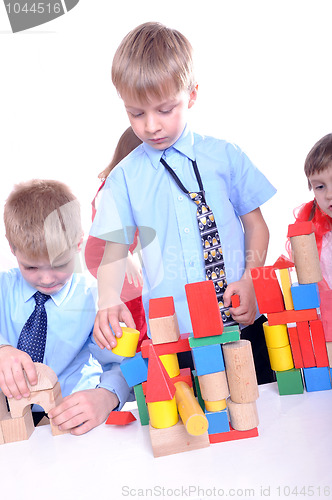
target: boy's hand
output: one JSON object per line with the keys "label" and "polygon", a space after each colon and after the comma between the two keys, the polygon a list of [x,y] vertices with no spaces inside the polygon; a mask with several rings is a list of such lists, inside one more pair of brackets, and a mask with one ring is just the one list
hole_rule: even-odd
{"label": "boy's hand", "polygon": [[116,346],[117,344],[115,336],[119,338],[122,336],[122,330],[119,322],[123,322],[130,328],[137,328],[129,310],[125,304],[122,303],[118,305],[107,309],[99,310],[96,316],[93,333],[93,336],[98,346],[102,349],[105,347],[110,350]]}
{"label": "boy's hand", "polygon": [[225,307],[231,306],[231,297],[234,293],[239,295],[240,305],[235,308],[230,307],[229,310],[234,320],[244,325],[249,325],[254,323],[257,310],[256,301],[252,281],[248,274],[244,274],[240,280],[228,285],[224,294],[224,303]]}
{"label": "boy's hand", "polygon": [[68,430],[75,435],[82,435],[105,421],[109,414],[119,403],[117,396],[113,393],[103,388],[96,388],[77,392],[65,397],[61,403],[50,411],[48,415],[54,425],[58,426],[60,430]]}
{"label": "boy's hand", "polygon": [[138,257],[137,254],[132,255],[129,251],[126,264],[126,275],[129,283],[134,285],[137,288],[142,287],[143,285],[142,268]]}
{"label": "boy's hand", "polygon": [[24,373],[24,371],[30,384],[33,385],[37,384],[38,380],[35,366],[31,358],[27,353],[8,345],[0,348],[0,387],[5,396],[9,398],[21,399],[23,397],[29,397],[30,393]]}

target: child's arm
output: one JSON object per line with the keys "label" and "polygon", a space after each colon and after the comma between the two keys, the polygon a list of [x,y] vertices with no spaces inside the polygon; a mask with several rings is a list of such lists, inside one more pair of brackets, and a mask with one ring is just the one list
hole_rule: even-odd
{"label": "child's arm", "polygon": [[129,283],[134,285],[136,288],[141,287],[143,286],[142,270],[137,254],[135,254],[135,255],[130,252],[128,252],[127,262],[126,267],[126,275]]}
{"label": "child's arm", "polygon": [[244,228],[245,238],[246,263],[244,273],[241,279],[228,285],[224,297],[224,306],[229,307],[231,303],[231,295],[238,294],[240,298],[240,306],[236,308],[230,308],[231,314],[234,320],[244,325],[248,325],[254,323],[257,308],[254,290],[250,273],[250,269],[264,265],[266,257],[269,239],[269,231],[259,207],[253,211],[240,217]]}
{"label": "child's arm", "polygon": [[9,398],[21,399],[23,397],[28,397],[30,393],[24,374],[24,371],[31,385],[35,385],[38,381],[36,369],[31,357],[26,353],[10,345],[5,345],[0,348],[0,387],[5,396]]}
{"label": "child's arm", "polygon": [[98,287],[99,301],[98,305],[99,309],[96,318],[93,333],[95,340],[99,347],[110,349],[116,346],[116,341],[115,337],[121,337],[122,331],[119,322],[124,322],[129,328],[135,328],[135,323],[129,310],[121,300],[120,296],[123,284],[126,266],[126,262],[128,253],[128,245],[115,243],[107,241],[102,261],[98,270]]}

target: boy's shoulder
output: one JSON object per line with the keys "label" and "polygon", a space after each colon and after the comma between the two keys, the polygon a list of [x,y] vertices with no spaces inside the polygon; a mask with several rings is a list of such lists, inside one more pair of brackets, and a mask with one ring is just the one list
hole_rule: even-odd
{"label": "boy's shoulder", "polygon": [[23,282],[23,278],[19,268],[13,268],[6,271],[4,271],[0,272],[0,287],[2,288],[6,286],[10,286],[13,287],[18,285],[22,283]]}

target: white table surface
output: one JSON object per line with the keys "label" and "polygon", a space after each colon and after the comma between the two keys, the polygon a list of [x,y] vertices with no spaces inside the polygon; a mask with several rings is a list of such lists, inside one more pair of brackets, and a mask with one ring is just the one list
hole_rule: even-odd
{"label": "white table surface", "polygon": [[[141,426],[139,420],[124,427],[114,426],[104,424],[82,436],[76,437],[68,434],[53,437],[49,426],[38,427],[29,440],[1,445],[0,456],[1,500],[33,499],[62,500],[108,499],[175,498],[203,499],[207,498],[278,499],[315,499],[332,498],[332,391],[313,392],[290,396],[279,396],[276,383],[260,386],[260,396],[257,402],[260,421],[258,437],[243,440],[214,444],[207,448],[158,458],[153,457],[147,426]],[[133,412],[138,419],[138,411],[134,408]]]}

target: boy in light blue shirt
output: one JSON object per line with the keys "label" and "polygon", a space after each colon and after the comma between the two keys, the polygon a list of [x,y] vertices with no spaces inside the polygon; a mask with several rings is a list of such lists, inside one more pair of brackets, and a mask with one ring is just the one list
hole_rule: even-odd
{"label": "boy in light blue shirt", "polygon": [[45,303],[47,318],[47,335],[43,362],[52,368],[57,375],[64,398],[63,402],[48,414],[61,430],[70,430],[74,435],[82,434],[103,422],[115,407],[121,407],[127,400],[130,390],[120,370],[120,364],[123,358],[111,353],[105,359],[105,353],[93,342],[92,331],[96,313],[96,295],[84,276],[74,272],[75,258],[81,247],[83,238],[79,203],[66,185],[57,181],[35,180],[16,185],[5,203],[4,217],[6,236],[19,267],[0,274],[0,388],[7,397],[19,399],[30,395],[23,372],[32,384],[37,383],[35,367],[30,355],[17,347],[22,329],[35,307],[34,295],[37,291],[50,297]]}
{"label": "boy in light blue shirt", "polygon": [[[107,241],[103,260],[98,273],[99,307],[94,329],[94,336],[99,346],[110,349],[116,342],[115,336],[121,336],[119,321],[123,321],[129,326],[134,326],[131,316],[119,299],[124,273],[125,259],[136,229],[139,229],[144,266],[143,302],[147,317],[150,298],[173,296],[181,333],[191,332],[191,325],[185,293],[185,284],[206,280],[201,236],[197,225],[196,206],[186,192],[196,192],[199,188],[198,178],[193,167],[196,162],[204,189],[207,202],[211,208],[218,228],[225,266],[227,286],[223,296],[223,306],[241,326],[253,324],[258,316],[250,269],[264,264],[270,234],[259,207],[275,193],[275,189],[237,146],[211,137],[202,136],[191,131],[187,124],[188,112],[196,101],[198,89],[193,70],[191,45],[183,35],[158,23],[146,23],[131,31],[121,43],[114,57],[112,69],[113,82],[124,103],[132,129],[143,142],[114,169],[107,180],[102,198],[90,233]],[[261,326],[263,320],[259,319],[254,332],[250,333],[259,382],[273,381]],[[232,294],[240,295],[240,306],[235,309],[230,307]],[[244,328],[241,335],[247,339]],[[165,168],[165,161],[172,173]]]}

